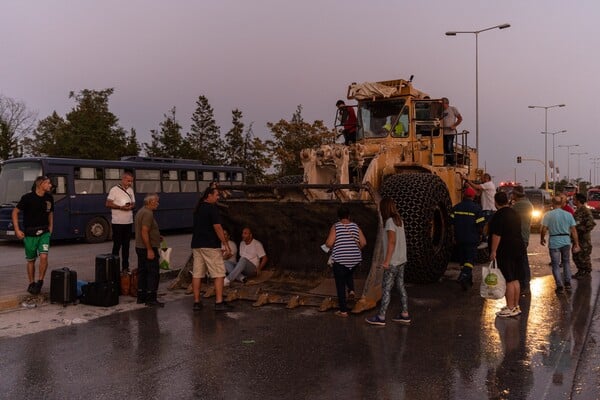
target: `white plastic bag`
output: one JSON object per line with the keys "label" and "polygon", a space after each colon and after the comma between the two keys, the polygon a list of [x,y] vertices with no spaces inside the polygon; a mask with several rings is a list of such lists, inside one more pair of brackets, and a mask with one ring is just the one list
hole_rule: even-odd
{"label": "white plastic bag", "polygon": [[172,250],[172,248],[168,248],[165,241],[164,240],[161,244],[161,248],[159,250],[159,265],[161,269],[168,270],[170,269],[170,258]]}
{"label": "white plastic bag", "polygon": [[480,289],[480,293],[483,298],[490,299],[499,299],[505,296],[506,288],[506,282],[499,268],[498,269],[495,260],[490,263],[488,267],[482,267],[482,277]]}

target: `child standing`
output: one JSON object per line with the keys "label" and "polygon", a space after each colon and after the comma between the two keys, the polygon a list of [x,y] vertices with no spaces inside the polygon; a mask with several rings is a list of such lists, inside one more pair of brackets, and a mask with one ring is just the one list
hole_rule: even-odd
{"label": "child standing", "polygon": [[384,226],[385,234],[383,237],[383,243],[385,251],[385,256],[382,266],[384,270],[382,286],[382,295],[379,313],[371,317],[366,318],[366,322],[372,325],[386,326],[385,317],[390,300],[391,292],[395,281],[398,292],[400,293],[402,310],[400,314],[392,319],[392,321],[406,324],[410,324],[410,318],[408,312],[408,305],[407,294],[404,285],[404,272],[407,261],[406,238],[402,219],[393,200],[389,198],[383,198],[380,204],[380,210]]}

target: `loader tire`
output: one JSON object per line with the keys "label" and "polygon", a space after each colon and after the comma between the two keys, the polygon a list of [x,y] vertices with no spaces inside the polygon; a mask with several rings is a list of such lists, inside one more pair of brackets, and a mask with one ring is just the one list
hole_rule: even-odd
{"label": "loader tire", "polygon": [[303,183],[303,175],[288,175],[277,178],[273,183],[276,184],[299,184]]}
{"label": "loader tire", "polygon": [[390,176],[383,183],[381,191],[382,197],[389,197],[394,200],[405,223],[408,262],[405,271],[405,281],[415,283],[429,283],[438,281],[445,272],[451,255],[452,245],[452,231],[449,218],[451,207],[451,202],[447,186],[438,176],[426,173],[403,173]]}

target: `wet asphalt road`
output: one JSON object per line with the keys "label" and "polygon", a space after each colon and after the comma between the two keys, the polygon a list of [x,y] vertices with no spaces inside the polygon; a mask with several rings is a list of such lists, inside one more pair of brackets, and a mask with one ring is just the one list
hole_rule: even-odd
{"label": "wet asphalt road", "polygon": [[[551,276],[542,276],[532,281],[532,296],[521,299],[523,313],[519,318],[497,319],[494,312],[504,305],[503,301],[483,301],[475,290],[465,294],[451,281],[425,286],[408,287],[413,323],[408,327],[389,322],[383,329],[364,324],[365,314],[344,319],[334,316],[332,312],[320,313],[314,308],[287,310],[280,306],[253,308],[249,302],[236,302],[234,312],[216,314],[212,308],[212,299],[205,300],[205,308],[195,315],[191,310],[191,298],[171,302],[163,309],[144,309],[116,314],[89,322],[11,339],[0,339],[0,373],[2,398],[19,399],[137,398],[142,399],[371,399],[567,399],[572,392],[589,393],[583,399],[597,398],[597,360],[588,360],[588,386],[581,388],[574,384],[575,370],[586,336],[587,326],[597,299],[600,272],[595,271],[592,279],[575,283],[572,294],[556,296]],[[395,297],[388,315],[398,311]]]}

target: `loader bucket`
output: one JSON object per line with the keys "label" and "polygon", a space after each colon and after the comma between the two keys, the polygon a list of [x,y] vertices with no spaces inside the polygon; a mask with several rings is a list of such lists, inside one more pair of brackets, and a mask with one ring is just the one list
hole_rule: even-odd
{"label": "loader bucket", "polygon": [[[329,256],[321,248],[327,237],[331,226],[337,219],[338,208],[342,203],[350,209],[352,221],[359,225],[367,239],[367,245],[363,250],[363,262],[354,272],[358,296],[361,286],[366,293],[370,288],[364,287],[370,272],[380,228],[380,219],[377,212],[377,203],[368,187],[360,185],[310,185],[306,184],[290,185],[251,185],[227,188],[218,204],[223,220],[224,227],[228,229],[233,240],[238,244],[241,239],[241,232],[244,227],[251,227],[254,238],[262,242],[268,258],[266,279],[259,277],[257,285],[248,284],[236,289],[235,298],[244,298],[265,303],[274,302],[298,305],[322,305],[324,301],[336,297],[331,268],[327,264]],[[373,307],[379,297],[369,300]],[[380,279],[373,280],[380,285]]]}

